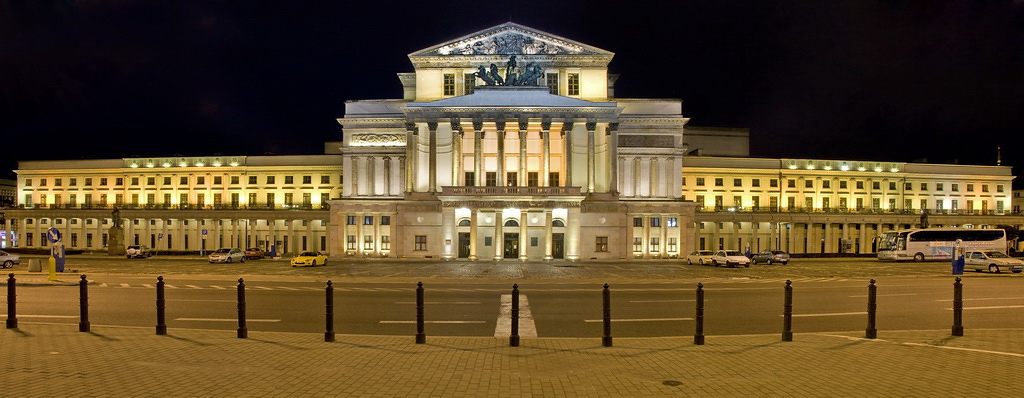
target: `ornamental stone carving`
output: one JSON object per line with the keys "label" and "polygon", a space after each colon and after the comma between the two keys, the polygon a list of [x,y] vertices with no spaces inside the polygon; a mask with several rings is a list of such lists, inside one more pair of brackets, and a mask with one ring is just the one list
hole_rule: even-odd
{"label": "ornamental stone carving", "polygon": [[354,134],[350,140],[350,146],[404,146],[406,143],[406,138],[404,134]]}
{"label": "ornamental stone carving", "polygon": [[468,40],[453,44],[443,50],[449,55],[519,55],[542,54],[581,54],[585,51],[577,46],[572,46],[567,43],[563,45],[558,45],[540,40],[520,33],[509,32],[485,38]]}

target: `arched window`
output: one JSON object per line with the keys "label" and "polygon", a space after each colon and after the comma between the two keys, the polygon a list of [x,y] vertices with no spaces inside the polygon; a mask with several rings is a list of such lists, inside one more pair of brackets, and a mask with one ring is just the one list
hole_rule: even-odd
{"label": "arched window", "polygon": [[554,219],[556,220],[553,220],[552,225],[554,227],[565,227],[565,225],[563,221],[558,219]]}
{"label": "arched window", "polygon": [[469,226],[471,225],[469,219],[461,219],[463,220],[459,221],[458,226]]}
{"label": "arched window", "polygon": [[516,220],[512,219],[509,220],[504,223],[505,228],[506,227],[517,227],[520,225],[519,224]]}

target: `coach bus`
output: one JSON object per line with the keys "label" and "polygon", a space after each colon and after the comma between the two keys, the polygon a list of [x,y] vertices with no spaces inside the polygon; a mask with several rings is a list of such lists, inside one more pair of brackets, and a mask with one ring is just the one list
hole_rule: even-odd
{"label": "coach bus", "polygon": [[1006,232],[1001,229],[928,228],[926,229],[916,229],[883,233],[879,238],[877,256],[879,260],[902,261],[910,260],[917,261],[942,260],[952,260],[953,253],[957,240],[961,241],[960,246],[968,251],[995,250],[1005,253],[1007,248]]}

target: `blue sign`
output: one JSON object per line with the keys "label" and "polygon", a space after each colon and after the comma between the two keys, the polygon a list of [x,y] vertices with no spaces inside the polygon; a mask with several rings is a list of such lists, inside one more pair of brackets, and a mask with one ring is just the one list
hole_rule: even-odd
{"label": "blue sign", "polygon": [[202,230],[202,235],[207,235],[208,233],[209,232],[205,229]]}
{"label": "blue sign", "polygon": [[50,227],[47,231],[46,236],[49,242],[54,243],[61,241],[62,236],[60,231],[54,227]]}
{"label": "blue sign", "polygon": [[159,240],[162,240],[163,234],[164,233],[158,233],[157,237],[158,237]]}

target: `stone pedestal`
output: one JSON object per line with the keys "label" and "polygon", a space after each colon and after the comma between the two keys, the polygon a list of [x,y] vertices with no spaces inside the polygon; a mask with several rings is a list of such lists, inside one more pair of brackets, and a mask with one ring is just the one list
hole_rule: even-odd
{"label": "stone pedestal", "polygon": [[115,256],[120,256],[125,255],[126,248],[124,241],[124,229],[119,226],[113,226],[108,231],[107,249],[108,255]]}

